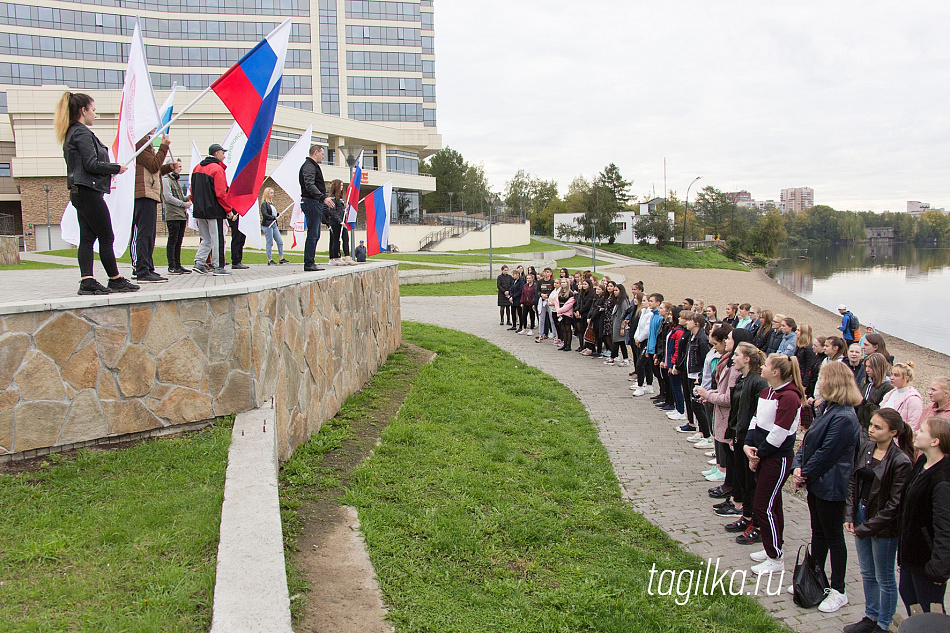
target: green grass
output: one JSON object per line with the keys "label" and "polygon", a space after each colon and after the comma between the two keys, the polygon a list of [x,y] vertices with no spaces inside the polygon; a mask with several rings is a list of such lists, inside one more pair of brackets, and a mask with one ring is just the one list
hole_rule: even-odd
{"label": "green grass", "polygon": [[497,295],[496,279],[477,279],[472,280],[442,283],[432,283],[400,284],[400,296],[460,296]]}
{"label": "green grass", "polygon": [[126,449],[95,453],[83,450],[72,456],[53,455],[45,459],[48,465],[28,473],[0,476],[0,620],[4,631],[175,632],[204,632],[210,627],[217,543],[231,425],[223,423],[180,438],[145,441]]}
{"label": "green grass", "polygon": [[661,250],[651,245],[650,246],[614,244],[597,245],[604,250],[640,259],[657,262],[661,267],[712,269],[749,270],[746,266],[727,258],[714,248],[702,249],[698,253],[692,249],[683,249],[678,246],[667,245]]}
{"label": "green grass", "polygon": [[[564,250],[552,244],[531,239],[532,240],[526,245],[507,247],[494,247],[491,251],[495,254],[508,254],[527,253],[558,250]],[[460,251],[465,253],[480,254],[488,254],[490,249],[471,249],[473,250]]]}
{"label": "green grass", "polygon": [[[267,264],[266,252],[249,249],[244,249],[242,262],[246,264]],[[168,265],[166,250],[162,247],[157,247],[153,253],[153,261],[156,267],[163,267]],[[182,263],[187,266],[193,263],[197,249],[183,248],[181,252]],[[76,258],[76,249],[63,249],[45,252],[48,255]],[[292,263],[303,263],[303,254],[285,251],[285,258]],[[116,261],[120,263],[131,264],[131,256],[128,251]],[[272,253],[276,259],[277,252],[275,247]],[[94,258],[98,261],[99,257],[96,253]],[[228,263],[231,257],[228,253]]]}
{"label": "green grass", "polygon": [[[557,268],[567,267],[573,272],[577,270],[583,271],[586,270],[592,270],[592,265],[593,263],[590,257],[576,255],[566,259],[557,260]],[[597,266],[600,267],[610,265],[612,262],[597,260]]]}
{"label": "green grass", "polygon": [[622,498],[609,458],[581,402],[562,384],[484,341],[464,333],[404,322],[404,338],[439,355],[417,375],[415,385],[372,456],[360,466],[342,501],[357,507],[370,554],[396,630],[408,632],[663,631],[783,631],[761,606],[744,596],[693,596],[682,606],[675,604],[676,596],[648,595],[649,568],[696,571],[704,564],[639,515]]}
{"label": "green grass", "polygon": [[0,265],[0,271],[13,270],[25,270],[48,269],[57,269],[74,268],[78,266],[78,262],[72,265],[52,263],[31,261],[22,259],[20,265]]}
{"label": "green grass", "polygon": [[431,266],[423,264],[403,263],[402,262],[398,264],[398,270],[427,270],[434,271],[453,270],[453,269],[437,266]]}
{"label": "green grass", "polygon": [[488,261],[488,257],[476,257],[460,255],[444,254],[407,254],[397,253],[395,254],[384,253],[374,256],[375,258],[398,261],[463,265],[487,265]]}

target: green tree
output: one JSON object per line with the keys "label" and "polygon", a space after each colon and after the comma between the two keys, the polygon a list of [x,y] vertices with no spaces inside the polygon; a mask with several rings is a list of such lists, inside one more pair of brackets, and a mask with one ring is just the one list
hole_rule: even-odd
{"label": "green tree", "polygon": [[733,203],[729,196],[712,186],[706,186],[699,193],[694,204],[695,211],[711,234],[715,236],[723,236],[733,209]]}
{"label": "green tree", "polygon": [[617,220],[621,207],[612,189],[598,178],[590,187],[586,195],[586,210],[578,221],[579,225],[583,228],[585,236],[594,235],[596,240],[606,239],[612,242],[619,231]]}
{"label": "green tree", "polygon": [[665,205],[661,204],[652,209],[646,216],[641,215],[635,227],[635,232],[641,244],[647,243],[649,239],[654,239],[658,249],[662,249],[673,237],[673,226],[669,219]]}
{"label": "green tree", "polygon": [[919,239],[943,241],[950,235],[950,219],[939,211],[933,210],[928,210],[923,213],[918,220],[917,235]]}
{"label": "green tree", "polygon": [[459,210],[463,210],[468,214],[483,212],[491,191],[490,186],[485,176],[483,164],[477,165],[468,165],[465,173],[461,192],[455,196],[455,202],[459,202]]}
{"label": "green tree", "polygon": [[[596,180],[611,190],[615,199],[622,208],[626,208],[627,204],[631,199],[629,192],[632,182],[625,181],[620,173],[619,169],[614,163],[610,163],[598,176]],[[637,198],[633,195],[633,199]]]}
{"label": "green tree", "polygon": [[450,205],[449,192],[454,192],[453,210],[459,210],[456,206],[459,202],[464,188],[468,167],[461,154],[449,147],[445,147],[434,154],[424,164],[420,164],[420,172],[436,177],[436,191],[424,195],[422,199],[422,206],[429,212],[448,212]]}
{"label": "green tree", "polygon": [[771,209],[759,217],[749,233],[748,242],[753,246],[753,250],[759,252],[768,257],[774,257],[782,244],[786,241],[787,237],[784,225],[786,221],[777,209]]}

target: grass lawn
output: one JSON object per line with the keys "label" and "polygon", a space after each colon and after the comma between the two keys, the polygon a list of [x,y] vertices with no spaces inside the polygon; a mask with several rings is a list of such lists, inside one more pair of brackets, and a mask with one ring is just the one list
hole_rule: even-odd
{"label": "grass lawn", "polygon": [[386,253],[373,256],[374,258],[398,261],[464,265],[478,265],[485,264],[487,268],[488,256],[484,257],[446,254],[406,254],[398,253],[392,254]]}
{"label": "grass lawn", "polygon": [[[557,260],[557,268],[566,267],[572,272],[577,271],[591,270],[593,262],[590,257],[576,255],[570,258]],[[600,267],[610,265],[611,263],[605,261],[597,260],[597,266]],[[603,273],[598,271],[599,275]]]}
{"label": "grass lawn", "polygon": [[69,456],[51,455],[34,470],[17,474],[0,474],[0,621],[4,631],[175,632],[204,632],[210,628],[218,536],[231,424],[222,423],[179,438],[147,440],[125,449],[102,452],[83,450]]}
{"label": "grass lawn", "polygon": [[667,245],[661,250],[651,245],[650,246],[615,244],[599,244],[597,248],[631,257],[656,262],[663,267],[709,269],[750,270],[747,266],[727,258],[714,248],[702,249],[698,252],[692,249],[683,249],[678,246]]}
{"label": "grass lawn", "polygon": [[422,264],[406,263],[400,262],[398,265],[398,270],[423,270],[438,271],[449,270],[448,268],[437,266],[433,266]]}
{"label": "grass lawn", "polygon": [[[267,264],[267,259],[265,251],[244,249],[242,262],[246,264]],[[165,249],[157,247],[153,253],[153,261],[156,267],[167,267],[168,263]],[[183,248],[181,252],[181,259],[184,266],[189,267],[193,264],[197,249]],[[76,249],[62,249],[43,253],[50,255],[76,258]],[[303,254],[285,251],[285,258],[293,263],[303,263]],[[120,263],[131,264],[131,257],[128,251],[116,261]],[[228,264],[230,264],[230,251],[228,251]],[[272,254],[277,257],[276,247]],[[94,258],[98,261],[99,257],[96,253]]]}
{"label": "grass lawn", "polygon": [[0,265],[0,271],[13,270],[24,270],[47,269],[56,269],[73,268],[78,267],[78,260],[74,265],[52,263],[31,261],[22,259],[20,265]]}
{"label": "grass lawn", "polygon": [[581,402],[558,382],[485,341],[466,334],[407,322],[402,325],[405,339],[439,354],[434,361],[422,368],[406,401],[382,436],[382,443],[357,471],[342,500],[358,508],[361,525],[396,630],[408,632],[671,631],[784,631],[763,609],[746,596],[692,596],[681,606],[674,603],[678,596],[649,596],[650,568],[697,571],[704,564],[639,515],[622,498],[609,458]]}
{"label": "grass lawn", "polygon": [[[494,247],[491,251],[495,254],[509,254],[526,253],[559,250],[564,250],[552,244],[535,240],[532,239],[527,245],[507,247]],[[490,249],[472,249],[474,250],[460,251],[465,253],[482,254],[488,255]]]}
{"label": "grass lawn", "polygon": [[420,283],[412,284],[400,284],[400,296],[464,296],[497,295],[496,279],[477,279],[464,281],[424,284]]}

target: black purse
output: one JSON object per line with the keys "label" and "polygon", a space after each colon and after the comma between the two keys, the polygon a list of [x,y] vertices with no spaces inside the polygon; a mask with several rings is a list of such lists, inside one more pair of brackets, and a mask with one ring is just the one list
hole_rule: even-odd
{"label": "black purse", "polygon": [[[800,547],[796,561],[793,578],[794,602],[802,608],[811,608],[820,604],[824,599],[829,588],[829,583],[823,568],[812,554],[809,543]],[[802,555],[803,548],[805,551],[803,560]]]}

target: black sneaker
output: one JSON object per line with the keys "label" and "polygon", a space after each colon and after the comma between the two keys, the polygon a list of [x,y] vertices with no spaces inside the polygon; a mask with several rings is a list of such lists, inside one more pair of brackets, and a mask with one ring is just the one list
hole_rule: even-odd
{"label": "black sneaker", "polygon": [[862,620],[856,623],[843,627],[843,633],[870,633],[879,630],[875,621],[865,616]]}
{"label": "black sneaker", "polygon": [[247,269],[250,267],[241,263],[235,263],[233,264],[232,265],[232,270],[239,269]]}
{"label": "black sneaker", "polygon": [[724,501],[713,506],[713,513],[725,508],[729,507],[733,505],[731,498]]}
{"label": "black sneaker", "polygon": [[743,512],[742,509],[736,507],[731,503],[730,506],[716,511],[716,514],[721,517],[741,517]]}
{"label": "black sneaker", "polygon": [[272,259],[268,261],[268,266],[270,266],[279,265]]}
{"label": "black sneaker", "polygon": [[732,533],[744,533],[751,525],[751,521],[747,518],[743,516],[737,520],[724,526],[725,531]]}
{"label": "black sneaker", "polygon": [[324,269],[319,267],[315,264],[305,264],[304,267],[304,271],[307,272],[323,271]]}
{"label": "black sneaker", "polygon": [[212,274],[216,276],[229,275],[231,274],[231,271],[229,271],[225,268],[223,267],[219,267],[214,269]]}
{"label": "black sneaker", "polygon": [[730,496],[732,492],[731,488],[727,490],[724,486],[720,485],[715,487],[708,490],[708,493],[711,498],[724,499]]}
{"label": "black sneaker", "polygon": [[108,283],[108,287],[111,292],[121,293],[134,292],[139,290],[140,286],[134,284],[122,277],[119,277],[114,279],[110,279]]}
{"label": "black sneaker", "polygon": [[178,274],[190,274],[192,271],[190,269],[186,269],[182,267],[178,267]]}
{"label": "black sneaker", "polygon": [[753,545],[761,542],[760,530],[751,526],[750,524],[743,533],[736,537],[736,543],[743,545]]}
{"label": "black sneaker", "polygon": [[280,258],[279,262],[277,263],[282,264],[286,264],[290,263],[288,259],[287,261],[285,258]]}
{"label": "black sneaker", "polygon": [[213,270],[205,264],[201,263],[195,263],[193,270],[199,274],[209,274]]}
{"label": "black sneaker", "polygon": [[110,294],[109,288],[101,285],[95,278],[82,279],[80,285],[77,295],[106,295]]}
{"label": "black sneaker", "polygon": [[171,275],[176,275],[181,274],[178,268],[176,267],[172,267],[168,268],[168,274]]}
{"label": "black sneaker", "polygon": [[169,281],[166,277],[163,277],[155,273],[150,272],[144,275],[138,275],[136,278],[139,283],[161,283]]}

